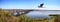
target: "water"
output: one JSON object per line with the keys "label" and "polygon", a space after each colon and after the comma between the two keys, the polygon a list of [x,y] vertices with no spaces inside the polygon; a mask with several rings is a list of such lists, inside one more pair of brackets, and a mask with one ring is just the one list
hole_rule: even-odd
{"label": "water", "polygon": [[25,15],[32,17],[33,18],[50,18],[49,14],[60,14],[60,10],[42,10],[38,11],[32,11]]}

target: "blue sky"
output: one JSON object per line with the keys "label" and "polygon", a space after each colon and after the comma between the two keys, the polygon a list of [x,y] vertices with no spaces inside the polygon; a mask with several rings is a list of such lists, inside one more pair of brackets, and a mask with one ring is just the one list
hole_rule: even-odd
{"label": "blue sky", "polygon": [[0,0],[0,8],[9,9],[15,9],[26,8],[37,8],[38,5],[42,3],[44,3],[44,7],[49,8],[60,8],[60,2],[59,4],[60,0]]}

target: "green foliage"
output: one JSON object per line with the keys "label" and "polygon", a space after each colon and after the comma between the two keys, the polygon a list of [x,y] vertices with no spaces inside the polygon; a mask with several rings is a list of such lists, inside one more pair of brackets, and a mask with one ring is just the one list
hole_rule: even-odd
{"label": "green foliage", "polygon": [[3,9],[0,9],[0,22],[4,22],[4,13],[5,13]]}
{"label": "green foliage", "polygon": [[[8,14],[8,15],[12,15],[12,12],[7,11],[3,9],[0,9],[0,22],[3,22],[4,20],[4,16]],[[24,16],[26,15],[21,15],[18,17],[15,18],[18,19],[19,18],[21,22],[24,20],[24,21],[28,22],[32,22],[32,19],[29,17]]]}
{"label": "green foliage", "polygon": [[3,9],[0,9],[0,22],[4,22],[5,21],[4,18],[5,20],[5,15],[8,15],[6,14],[11,15],[11,12],[7,11]]}
{"label": "green foliage", "polygon": [[33,19],[29,17],[27,17],[25,18],[26,22],[33,22]]}
{"label": "green foliage", "polygon": [[24,15],[20,15],[19,17],[20,21],[21,22],[24,20],[26,22],[33,22],[33,19],[29,17]]}

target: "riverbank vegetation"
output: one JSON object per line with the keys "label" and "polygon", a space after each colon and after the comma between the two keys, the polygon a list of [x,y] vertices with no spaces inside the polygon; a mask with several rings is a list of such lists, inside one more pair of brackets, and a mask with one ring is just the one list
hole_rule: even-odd
{"label": "riverbank vegetation", "polygon": [[[19,13],[19,16],[13,16],[13,15],[12,11],[7,11],[3,9],[0,9],[0,22],[54,22],[55,18],[56,17],[49,18],[51,19],[45,18],[32,18],[28,16],[24,15],[26,14],[20,15]],[[51,14],[50,15],[51,17]]]}

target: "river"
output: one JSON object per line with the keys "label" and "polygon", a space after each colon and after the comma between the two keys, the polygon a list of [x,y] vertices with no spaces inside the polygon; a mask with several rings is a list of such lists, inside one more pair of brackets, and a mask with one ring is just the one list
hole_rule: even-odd
{"label": "river", "polygon": [[49,14],[60,14],[60,10],[42,10],[38,11],[32,11],[25,15],[32,17],[33,18],[50,18]]}

